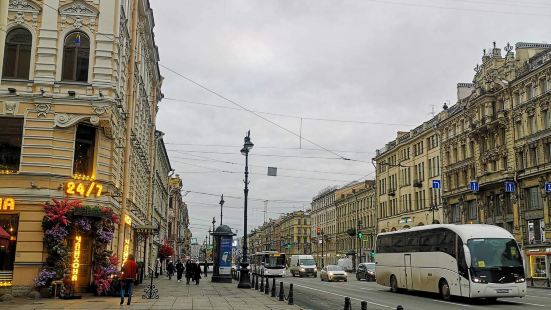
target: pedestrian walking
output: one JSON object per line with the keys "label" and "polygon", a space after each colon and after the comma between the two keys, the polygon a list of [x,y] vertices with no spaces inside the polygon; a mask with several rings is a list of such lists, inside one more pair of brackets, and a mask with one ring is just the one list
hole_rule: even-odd
{"label": "pedestrian walking", "polygon": [[193,275],[193,279],[196,283],[196,285],[199,285],[199,282],[201,278],[201,272],[200,267],[198,263],[194,263],[194,267],[193,268],[194,270]]}
{"label": "pedestrian walking", "polygon": [[180,282],[184,271],[184,266],[181,260],[179,258],[176,265],[177,279],[177,281]]}
{"label": "pedestrian walking", "polygon": [[132,293],[132,289],[135,279],[136,281],[138,267],[133,255],[129,254],[126,261],[124,263],[121,270],[121,288],[120,292],[121,296],[121,300],[120,305],[122,306],[124,303],[125,289],[128,296],[127,305],[131,304]]}
{"label": "pedestrian walking", "polygon": [[194,268],[192,260],[187,260],[186,262],[185,269],[186,285],[189,285],[190,281],[191,277],[192,279],[193,277]]}
{"label": "pedestrian walking", "polygon": [[174,273],[174,265],[172,261],[173,260],[170,260],[167,265],[167,270],[168,276],[170,281]]}

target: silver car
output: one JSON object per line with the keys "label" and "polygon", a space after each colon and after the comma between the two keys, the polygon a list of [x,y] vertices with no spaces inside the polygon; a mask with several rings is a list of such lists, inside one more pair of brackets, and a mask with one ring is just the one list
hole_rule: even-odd
{"label": "silver car", "polygon": [[341,267],[337,265],[328,265],[322,269],[320,273],[320,277],[321,281],[325,281],[323,280],[330,281],[338,281],[342,280],[346,282],[347,282],[347,274],[342,267]]}

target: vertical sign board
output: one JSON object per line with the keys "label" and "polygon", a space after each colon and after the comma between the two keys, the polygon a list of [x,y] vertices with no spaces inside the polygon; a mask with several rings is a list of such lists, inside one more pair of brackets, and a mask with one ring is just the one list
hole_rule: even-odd
{"label": "vertical sign board", "polygon": [[471,181],[470,184],[470,190],[474,192],[478,192],[479,190],[479,183],[476,181]]}
{"label": "vertical sign board", "polygon": [[435,189],[440,189],[441,187],[441,181],[439,180],[432,180],[432,188]]}
{"label": "vertical sign board", "polygon": [[545,192],[547,193],[551,192],[551,182],[546,182],[544,188],[545,186]]}
{"label": "vertical sign board", "polygon": [[232,250],[232,236],[221,236],[220,239],[219,265],[219,275],[226,274],[231,274]]}

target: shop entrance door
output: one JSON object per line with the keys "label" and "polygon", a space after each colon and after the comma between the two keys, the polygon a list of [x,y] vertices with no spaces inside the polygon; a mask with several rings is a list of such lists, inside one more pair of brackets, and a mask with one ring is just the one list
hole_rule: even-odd
{"label": "shop entrance door", "polygon": [[[91,283],[91,276],[92,272],[91,268],[93,252],[92,254],[92,238],[87,234],[80,235],[80,243],[79,247],[80,249],[78,261],[79,265],[78,271],[78,275],[75,289],[75,293],[86,292],[88,288]],[[70,260],[70,265],[74,268],[75,259],[74,261],[75,249],[77,241],[76,236],[71,237],[70,250],[72,254]]]}

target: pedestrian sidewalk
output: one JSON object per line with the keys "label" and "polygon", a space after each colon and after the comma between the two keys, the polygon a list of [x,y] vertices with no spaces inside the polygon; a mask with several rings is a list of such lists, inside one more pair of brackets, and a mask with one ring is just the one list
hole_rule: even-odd
{"label": "pedestrian sidewalk", "polygon": [[20,310],[43,309],[170,309],[203,310],[224,310],[228,309],[251,310],[273,309],[278,310],[299,310],[298,306],[287,305],[287,301],[281,301],[254,290],[238,289],[236,280],[231,283],[210,283],[210,277],[202,279],[199,285],[191,284],[186,286],[185,279],[179,284],[175,278],[169,280],[162,276],[154,280],[154,284],[158,289],[159,299],[151,300],[142,298],[145,289],[149,279],[144,279],[144,283],[134,288],[131,306],[119,306],[120,297],[100,297],[84,294],[82,299],[78,300],[45,299],[33,300],[22,298],[16,298],[14,303],[0,303],[0,309]]}

